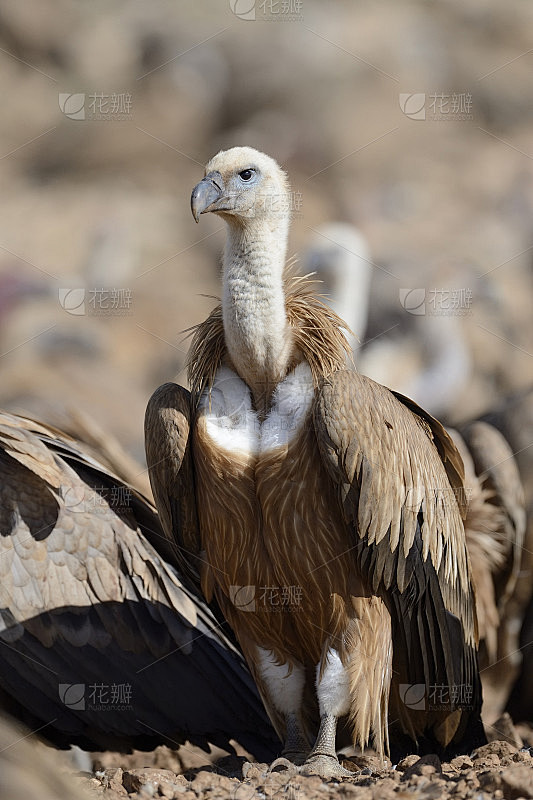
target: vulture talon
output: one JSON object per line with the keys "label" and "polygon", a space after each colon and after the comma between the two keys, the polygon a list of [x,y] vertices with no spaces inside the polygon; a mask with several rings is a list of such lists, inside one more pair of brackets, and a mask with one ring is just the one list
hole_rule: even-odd
{"label": "vulture talon", "polygon": [[[298,774],[300,772],[300,768],[294,763],[285,757],[281,756],[273,761],[270,765],[267,770],[267,774],[276,771],[280,772],[284,772],[290,776]],[[283,767],[286,769],[282,770],[278,769],[278,767]]]}
{"label": "vulture talon", "polygon": [[352,778],[359,774],[346,769],[342,766],[336,757],[328,754],[316,754],[309,758],[300,769],[300,773],[304,775],[318,775],[324,779],[343,778]]}

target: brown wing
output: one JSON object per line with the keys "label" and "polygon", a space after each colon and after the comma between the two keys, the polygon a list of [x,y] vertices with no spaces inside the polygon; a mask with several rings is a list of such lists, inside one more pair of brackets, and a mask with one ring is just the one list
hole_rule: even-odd
{"label": "brown wing", "polygon": [[174,548],[180,569],[194,581],[195,585],[200,586],[200,542],[190,438],[192,408],[190,392],[175,383],[166,383],[158,388],[149,400],[145,417],[145,442],[147,463],[152,490],[165,535]]}
{"label": "brown wing", "polygon": [[[463,502],[462,463],[452,443],[440,424],[409,401],[403,402],[382,386],[354,372],[340,371],[324,382],[315,405],[315,425],[319,446],[331,477],[338,488],[338,495],[347,525],[347,535],[355,535],[360,545],[354,549],[358,569],[367,577],[371,591],[383,597],[390,610],[393,626],[393,677],[390,714],[413,739],[426,737],[442,747],[484,740],[479,718],[481,696],[476,653],[477,637],[468,557],[458,499]],[[399,698],[399,684],[424,684],[429,691],[434,686],[468,687],[470,704],[458,703],[456,712],[418,717],[422,712],[406,712]]]}
{"label": "brown wing", "polygon": [[495,534],[505,554],[505,564],[495,577],[498,604],[501,612],[514,591],[519,571],[526,524],[525,502],[523,488],[513,452],[503,435],[491,425],[485,422],[477,421],[465,427],[462,432],[471,454],[477,476],[483,489],[491,494],[488,501],[500,511],[502,524]]}
{"label": "brown wing", "polygon": [[209,740],[227,747],[229,738],[248,739],[247,749],[275,753],[276,741],[241,655],[224,635],[206,603],[182,581],[173,567],[162,558],[159,546],[167,543],[154,509],[143,498],[84,453],[79,445],[56,431],[22,418],[0,413],[0,705],[61,747],[74,742],[87,749],[151,748],[160,743],[189,740],[206,747]]}

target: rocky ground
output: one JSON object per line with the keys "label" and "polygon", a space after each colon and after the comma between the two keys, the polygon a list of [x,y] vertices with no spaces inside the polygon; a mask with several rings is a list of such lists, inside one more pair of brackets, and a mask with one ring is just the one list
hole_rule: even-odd
{"label": "rocky ground", "polygon": [[88,796],[105,800],[145,800],[152,797],[170,800],[274,800],[324,800],[340,796],[350,800],[399,800],[445,798],[506,799],[533,798],[533,729],[522,725],[515,729],[504,716],[498,727],[505,740],[494,740],[467,755],[459,756],[448,762],[442,762],[435,754],[422,757],[410,755],[395,765],[383,764],[376,755],[345,756],[342,764],[353,773],[353,778],[325,781],[318,776],[300,774],[295,770],[269,771],[268,765],[249,761],[245,755],[214,755],[212,761],[201,751],[186,747],[176,751],[161,747],[151,754],[137,753],[127,756],[108,753],[95,757],[95,775],[79,774],[73,779],[81,791],[85,790]]}
{"label": "rocky ground", "polygon": [[181,775],[164,768],[110,768],[97,773],[96,777],[79,779],[98,797],[114,800],[126,797],[138,799],[152,797],[188,800],[226,798],[237,800],[263,800],[273,798],[292,800],[322,800],[339,795],[356,800],[386,800],[394,798],[496,798],[533,798],[533,763],[530,749],[518,749],[506,741],[496,741],[476,750],[470,755],[456,757],[450,762],[441,763],[437,756],[409,756],[393,767],[381,764],[376,755],[343,760],[344,766],[354,772],[353,778],[325,781],[321,777],[288,772],[268,772],[268,765],[253,763],[235,757],[221,760],[208,769],[190,770]]}

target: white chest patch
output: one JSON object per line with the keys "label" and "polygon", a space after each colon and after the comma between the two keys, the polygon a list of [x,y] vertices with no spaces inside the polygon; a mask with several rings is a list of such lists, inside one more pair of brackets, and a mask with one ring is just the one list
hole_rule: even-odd
{"label": "white chest patch", "polygon": [[200,399],[199,410],[204,418],[207,434],[221,448],[228,451],[239,450],[255,456],[288,444],[300,429],[310,409],[314,396],[314,389],[311,371],[307,363],[303,362],[278,385],[275,391],[271,408],[266,418],[260,423],[257,413],[253,408],[251,394],[249,388],[235,372],[227,367],[221,367],[218,371],[211,391],[206,390]]}

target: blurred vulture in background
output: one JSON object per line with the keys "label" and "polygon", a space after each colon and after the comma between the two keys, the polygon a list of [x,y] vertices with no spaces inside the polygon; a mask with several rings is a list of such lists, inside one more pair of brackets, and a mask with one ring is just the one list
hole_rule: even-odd
{"label": "blurred vulture in background", "polygon": [[527,521],[525,540],[516,590],[510,604],[510,613],[514,622],[517,636],[525,606],[526,611],[522,624],[515,656],[521,663],[518,676],[508,699],[506,708],[515,722],[528,721],[533,723],[533,513],[533,387],[529,386],[504,398],[498,406],[485,415],[484,419],[502,431],[510,443],[523,478],[526,501]]}
{"label": "blurred vulture in background", "polygon": [[150,748],[162,743],[177,745],[187,740],[206,749],[209,742],[231,750],[229,739],[236,739],[259,758],[269,757],[276,749],[276,739],[241,655],[194,588],[172,566],[174,555],[161,531],[154,509],[143,497],[101,465],[74,440],[56,430],[23,417],[0,414],[0,707],[61,748],[74,743],[88,750]]}
{"label": "blurred vulture in background", "polygon": [[518,579],[526,524],[526,517],[523,490],[517,466],[511,448],[500,432],[486,422],[476,421],[461,429],[461,434],[455,430],[448,430],[462,457],[465,468],[465,490],[467,494],[467,511],[465,527],[474,585],[476,592],[476,606],[480,640],[482,644],[480,650],[481,664],[483,668],[499,665],[498,674],[502,680],[509,671],[509,660],[517,647],[516,634],[518,625],[510,617],[510,607]]}
{"label": "blurred vulture in background", "polygon": [[[315,272],[322,285],[321,289],[329,305],[347,324],[350,330],[348,337],[359,372],[411,398],[423,408],[438,417],[446,414],[468,381],[471,368],[471,357],[463,335],[461,318],[457,316],[420,316],[411,314],[401,307],[399,294],[396,308],[385,307],[380,297],[374,297],[373,309],[369,309],[373,270],[386,270],[371,260],[369,247],[363,235],[352,225],[345,223],[331,223],[317,228],[303,259],[305,270]],[[374,321],[373,330],[368,330],[369,310]],[[379,329],[374,333],[377,319]],[[425,326],[421,330],[421,319]]]}
{"label": "blurred vulture in background", "polygon": [[353,352],[357,353],[363,344],[367,326],[370,288],[373,264],[370,258],[369,248],[365,238],[354,226],[346,223],[328,223],[316,229],[304,257],[305,271],[313,272],[322,284],[320,288],[324,298],[342,320],[348,324],[347,338]]}

